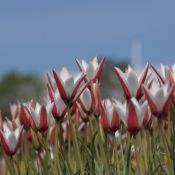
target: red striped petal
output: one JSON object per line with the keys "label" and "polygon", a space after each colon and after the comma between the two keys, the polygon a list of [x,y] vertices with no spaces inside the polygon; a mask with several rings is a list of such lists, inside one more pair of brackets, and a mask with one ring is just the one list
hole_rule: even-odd
{"label": "red striped petal", "polygon": [[124,81],[117,69],[116,66],[114,69],[117,76],[120,82],[124,93],[127,99],[130,99],[131,97],[131,95],[129,91],[127,86]]}
{"label": "red striped petal", "polygon": [[165,84],[165,80],[164,79],[157,69],[151,64],[151,66],[154,71],[157,75],[163,84]]}
{"label": "red striped petal", "polygon": [[105,58],[103,58],[101,62],[100,61],[97,71],[96,69],[96,73],[92,81],[94,82],[99,81],[100,78],[102,73],[102,70],[104,66],[105,62]]}
{"label": "red striped petal", "polygon": [[54,103],[54,96],[53,91],[50,85],[51,84],[47,84],[47,88],[49,97],[52,103],[53,101]]}
{"label": "red striped petal", "polygon": [[17,139],[18,139],[17,142],[14,152],[15,154],[16,152],[19,147],[21,143],[22,137],[23,129],[22,127],[19,135]]}
{"label": "red striped petal", "polygon": [[40,120],[39,129],[40,131],[44,131],[48,129],[48,123],[47,116],[47,112],[45,106],[41,106],[40,111]]}
{"label": "red striped petal", "polygon": [[48,83],[52,89],[53,90],[54,89],[50,78],[49,74],[47,74]]}
{"label": "red striped petal", "polygon": [[152,99],[149,93],[150,93],[147,87],[143,85],[142,88],[143,86],[144,93],[147,100],[151,109],[152,113],[157,116],[160,114],[160,111],[158,110],[156,105]]}
{"label": "red striped petal", "polygon": [[118,130],[119,129],[120,121],[118,113],[114,110],[113,111],[113,112],[112,116],[113,114],[110,126],[110,129],[114,132]]}
{"label": "red striped petal", "polygon": [[72,99],[75,97],[80,85],[84,79],[86,75],[85,74],[81,76],[76,84],[72,93],[71,98]]}
{"label": "red striped petal", "polygon": [[83,72],[83,68],[82,65],[78,59],[75,59],[78,66],[81,72]]}
{"label": "red striped petal", "polygon": [[60,95],[64,101],[66,103],[68,99],[66,92],[62,83],[60,79],[55,70],[53,70],[53,73],[56,84],[59,91]]}
{"label": "red striped petal", "polygon": [[139,99],[142,95],[143,91],[142,90],[142,83],[143,85],[146,79],[149,68],[149,64],[147,64],[143,74],[143,76],[141,80],[136,94],[136,98]]}
{"label": "red striped petal", "polygon": [[128,105],[128,109],[127,124],[127,128],[129,132],[133,133],[137,133],[140,128],[139,127],[138,122],[138,118],[136,110],[134,104],[133,105],[132,101],[129,101]]}
{"label": "red striped petal", "polygon": [[27,109],[26,111],[26,109],[22,104],[21,107],[19,118],[21,124],[28,128],[29,126],[30,128],[29,114]]}
{"label": "red striped petal", "polygon": [[107,131],[108,127],[108,122],[106,112],[103,106],[102,106],[101,110],[101,114],[100,121],[103,128],[103,129]]}

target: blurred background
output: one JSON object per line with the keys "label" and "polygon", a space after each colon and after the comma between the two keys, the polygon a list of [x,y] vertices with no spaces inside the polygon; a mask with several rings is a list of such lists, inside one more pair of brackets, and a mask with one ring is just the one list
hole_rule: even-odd
{"label": "blurred background", "polygon": [[162,0],[146,1],[140,0],[128,1],[130,0],[122,1],[114,0],[108,1],[104,0],[88,1],[58,1],[32,0],[28,1],[22,0],[10,1],[0,1],[0,61],[1,65],[0,70],[0,109],[7,114],[9,103],[15,103],[18,101],[25,101],[32,98],[43,102],[46,88],[45,77],[46,73],[53,68],[59,70],[64,64],[73,72],[79,71],[75,63],[75,58],[84,59],[89,62],[95,56],[101,57],[105,56],[107,60],[103,73],[102,84],[102,96],[104,97],[119,94],[121,91],[117,91],[118,85],[113,69],[114,65],[121,67],[123,70],[130,63],[138,72],[148,61],[157,66],[161,63],[170,65],[174,63],[175,57],[175,9],[175,1],[171,0]]}

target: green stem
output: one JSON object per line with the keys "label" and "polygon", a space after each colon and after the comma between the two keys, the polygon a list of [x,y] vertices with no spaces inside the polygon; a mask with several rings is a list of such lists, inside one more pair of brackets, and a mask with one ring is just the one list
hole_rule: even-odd
{"label": "green stem", "polygon": [[72,136],[73,143],[75,151],[77,163],[78,166],[79,164],[80,168],[81,175],[85,175],[84,169],[83,166],[83,161],[81,160],[80,149],[78,143],[77,137],[76,134],[76,130],[74,125],[72,121],[71,112],[71,110],[69,106],[68,107],[68,117],[70,125]]}

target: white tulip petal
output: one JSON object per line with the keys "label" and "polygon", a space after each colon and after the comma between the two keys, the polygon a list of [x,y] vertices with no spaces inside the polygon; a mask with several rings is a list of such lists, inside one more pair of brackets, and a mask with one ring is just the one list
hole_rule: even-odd
{"label": "white tulip petal", "polygon": [[86,61],[84,60],[82,60],[82,66],[85,72],[85,70],[86,70],[88,65]]}
{"label": "white tulip petal", "polygon": [[122,79],[125,83],[127,86],[126,75],[117,67],[115,67],[115,68],[119,74]]}
{"label": "white tulip petal", "polygon": [[131,69],[127,72],[127,85],[130,92],[132,96],[135,96],[138,88],[139,83],[138,80],[136,72]]}
{"label": "white tulip petal", "polygon": [[113,106],[110,100],[108,99],[106,99],[105,102],[105,106],[107,117],[107,118],[109,125],[111,125],[113,114],[114,107]]}
{"label": "white tulip petal", "polygon": [[22,129],[22,126],[21,126],[17,128],[16,128],[15,132],[14,130],[15,136],[17,139],[17,141],[19,137]]}
{"label": "white tulip petal", "polygon": [[11,132],[8,137],[7,140],[8,145],[11,152],[12,150],[12,153],[15,149],[17,144],[17,138],[15,137],[15,133],[13,132]]}
{"label": "white tulip petal", "polygon": [[93,66],[95,70],[98,68],[98,61],[97,57],[94,57],[92,61]]}
{"label": "white tulip petal", "polygon": [[55,98],[55,103],[58,110],[57,109],[58,115],[62,115],[63,111],[65,110],[66,106],[64,102],[61,97],[56,99]]}
{"label": "white tulip petal", "polygon": [[87,87],[80,96],[80,98],[86,109],[87,110],[89,110],[91,106],[92,102],[91,94],[89,89]]}
{"label": "white tulip petal", "polygon": [[126,106],[125,106],[119,102],[115,102],[114,104],[113,102],[113,105],[117,113],[122,121],[124,122],[125,126],[127,126],[127,121],[126,110]]}
{"label": "white tulip petal", "polygon": [[154,97],[154,100],[158,110],[161,111],[162,110],[165,98],[163,88],[161,87],[157,92]]}
{"label": "white tulip petal", "polygon": [[51,115],[51,114],[53,107],[54,104],[49,102],[46,106],[47,116],[48,117],[52,116]]}
{"label": "white tulip petal", "polygon": [[74,87],[74,81],[73,77],[70,77],[65,81],[64,86],[65,90],[68,97],[70,97],[72,94]]}
{"label": "white tulip petal", "polygon": [[144,102],[141,106],[141,117],[138,118],[140,118],[139,121],[139,126],[141,126],[143,122],[146,112],[148,108],[148,103],[149,102],[145,101]]}
{"label": "white tulip petal", "polygon": [[41,106],[37,101],[35,108],[35,111],[38,116],[40,111]]}
{"label": "white tulip petal", "polygon": [[37,128],[38,126],[39,128],[39,122],[40,118],[39,117],[39,113],[37,113],[32,107],[30,108],[31,116]]}
{"label": "white tulip petal", "polygon": [[63,82],[64,82],[71,77],[71,76],[67,68],[66,67],[62,67],[61,71],[59,75]]}
{"label": "white tulip petal", "polygon": [[88,79],[92,79],[94,77],[95,73],[96,72],[94,67],[92,63],[90,63],[87,67],[86,71],[87,77]]}
{"label": "white tulip petal", "polygon": [[160,66],[161,70],[161,74],[166,81],[169,79],[169,67],[165,65],[161,64]]}

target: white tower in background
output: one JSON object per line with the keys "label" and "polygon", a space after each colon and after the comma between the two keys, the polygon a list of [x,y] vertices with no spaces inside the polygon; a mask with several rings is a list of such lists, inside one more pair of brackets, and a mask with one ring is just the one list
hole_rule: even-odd
{"label": "white tower in background", "polygon": [[132,47],[131,60],[131,64],[134,69],[138,72],[140,72],[142,68],[142,50],[141,45],[139,41],[135,41],[132,43]]}

